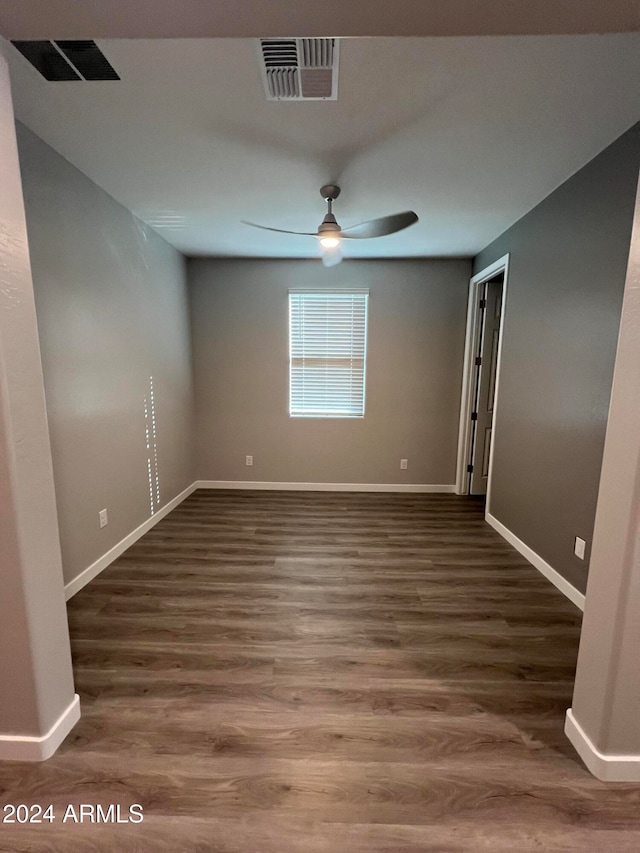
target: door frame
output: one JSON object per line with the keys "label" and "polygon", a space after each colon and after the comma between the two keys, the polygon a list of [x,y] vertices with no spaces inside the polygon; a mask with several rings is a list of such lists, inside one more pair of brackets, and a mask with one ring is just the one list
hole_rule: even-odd
{"label": "door frame", "polygon": [[468,494],[468,476],[467,467],[471,448],[472,428],[471,415],[473,411],[475,384],[475,360],[478,343],[478,325],[476,318],[479,307],[481,288],[486,282],[502,272],[503,276],[502,307],[500,324],[493,412],[492,437],[492,448],[489,464],[486,501],[486,514],[489,510],[495,439],[503,339],[510,254],[509,252],[471,278],[469,288],[461,398],[455,492],[458,496]]}

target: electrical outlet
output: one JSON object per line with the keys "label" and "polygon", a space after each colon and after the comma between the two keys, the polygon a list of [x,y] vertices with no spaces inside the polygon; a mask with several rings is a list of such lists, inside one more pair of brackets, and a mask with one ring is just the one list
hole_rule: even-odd
{"label": "electrical outlet", "polygon": [[253,456],[251,455],[246,455],[246,463],[245,461],[246,466],[253,466]]}
{"label": "electrical outlet", "polygon": [[401,459],[400,462],[400,469],[405,470],[408,468],[408,460],[406,459]]}
{"label": "electrical outlet", "polygon": [[584,560],[585,554],[586,541],[579,537],[575,537],[574,548],[574,552],[577,557]]}
{"label": "electrical outlet", "polygon": [[108,520],[107,509],[105,508],[99,512],[99,522],[100,528],[104,528],[108,524]]}

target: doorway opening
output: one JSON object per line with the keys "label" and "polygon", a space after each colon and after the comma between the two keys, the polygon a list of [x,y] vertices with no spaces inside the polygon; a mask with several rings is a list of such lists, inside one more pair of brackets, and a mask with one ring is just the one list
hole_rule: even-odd
{"label": "doorway opening", "polygon": [[495,441],[497,405],[501,351],[504,321],[509,255],[500,259],[472,278],[470,283],[459,435],[456,486],[456,494],[485,497],[488,511],[492,465],[492,448]]}

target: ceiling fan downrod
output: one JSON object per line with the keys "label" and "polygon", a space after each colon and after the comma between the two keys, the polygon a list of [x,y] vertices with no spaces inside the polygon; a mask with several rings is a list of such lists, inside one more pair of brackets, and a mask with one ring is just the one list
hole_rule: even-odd
{"label": "ceiling fan downrod", "polygon": [[340,194],[340,187],[333,185],[324,185],[320,190],[321,195],[326,202],[328,207],[327,213],[318,229],[318,236],[321,238],[334,238],[338,239],[341,229],[332,211],[332,207],[333,201],[337,199]]}

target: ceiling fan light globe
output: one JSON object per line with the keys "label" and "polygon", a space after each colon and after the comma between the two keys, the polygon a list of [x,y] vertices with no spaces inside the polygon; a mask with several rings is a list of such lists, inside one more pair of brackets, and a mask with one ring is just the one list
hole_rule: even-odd
{"label": "ceiling fan light globe", "polygon": [[340,244],[340,240],[338,237],[334,236],[327,235],[327,236],[320,237],[320,241],[321,245],[325,248],[337,248]]}

